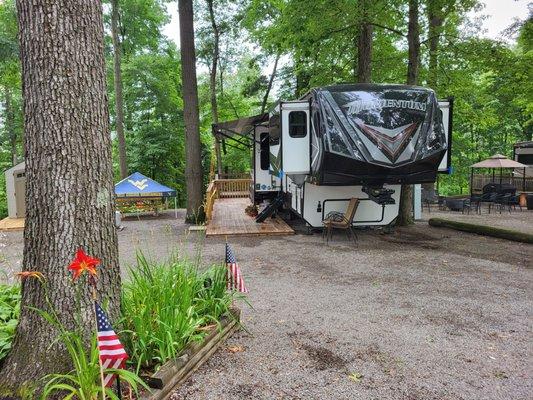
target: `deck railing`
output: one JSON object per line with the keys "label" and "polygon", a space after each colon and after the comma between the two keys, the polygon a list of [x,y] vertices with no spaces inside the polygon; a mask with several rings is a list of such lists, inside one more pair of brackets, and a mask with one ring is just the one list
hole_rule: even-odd
{"label": "deck railing", "polygon": [[231,179],[229,180],[236,179],[249,179],[251,178],[251,174],[250,172],[247,172],[243,173],[227,173],[217,174],[215,175],[215,179],[220,180],[226,180]]}
{"label": "deck railing", "polygon": [[250,192],[250,185],[252,181],[250,178],[241,179],[219,179],[215,180],[215,183],[219,192],[220,198],[235,198],[248,197]]}
{"label": "deck railing", "polygon": [[[517,189],[517,192],[521,192],[524,191],[529,192],[533,192],[533,177],[528,177],[524,178],[520,176],[516,176],[504,175],[501,180],[501,183],[506,184],[510,184]],[[492,182],[496,183],[500,183],[500,175],[495,173],[494,180],[492,175],[484,174],[474,174],[472,178],[472,189],[473,193],[481,193],[484,186]]]}
{"label": "deck railing", "polygon": [[206,193],[206,203],[205,207],[206,217],[209,222],[212,218],[214,203],[217,198],[245,198],[250,196],[250,186],[252,183],[252,179],[248,177],[247,178],[231,179],[215,179],[209,183]]}

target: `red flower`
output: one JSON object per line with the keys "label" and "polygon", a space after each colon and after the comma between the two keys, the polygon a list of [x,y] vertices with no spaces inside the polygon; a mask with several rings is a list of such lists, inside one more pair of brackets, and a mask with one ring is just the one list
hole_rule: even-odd
{"label": "red flower", "polygon": [[81,274],[86,271],[93,276],[97,276],[96,267],[99,263],[100,265],[100,260],[89,256],[81,249],[79,249],[76,254],[75,259],[71,263],[68,268],[69,270],[73,271],[73,280],[78,279]]}

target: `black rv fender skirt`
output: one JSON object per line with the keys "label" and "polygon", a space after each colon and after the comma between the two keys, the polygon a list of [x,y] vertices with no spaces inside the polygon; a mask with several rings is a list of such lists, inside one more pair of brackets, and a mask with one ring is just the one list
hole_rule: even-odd
{"label": "black rv fender skirt", "polygon": [[436,182],[437,169],[445,151],[424,159],[393,168],[386,167],[357,160],[325,151],[322,166],[319,173],[315,178],[315,182],[322,185],[331,185],[342,186],[376,184],[412,184]]}

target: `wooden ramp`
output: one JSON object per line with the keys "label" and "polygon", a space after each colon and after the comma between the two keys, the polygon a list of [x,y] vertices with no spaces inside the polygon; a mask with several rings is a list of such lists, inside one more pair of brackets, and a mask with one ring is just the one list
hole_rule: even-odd
{"label": "wooden ramp", "polygon": [[234,236],[257,235],[289,235],[294,234],[292,228],[279,217],[273,218],[269,218],[263,223],[256,223],[254,218],[249,216],[245,213],[245,209],[250,203],[249,198],[219,198],[214,201],[212,218],[207,225],[206,232],[206,236],[221,236],[230,235]]}
{"label": "wooden ramp", "polygon": [[22,230],[24,229],[25,219],[23,218],[10,218],[8,217],[1,220],[0,221],[0,231],[13,231]]}

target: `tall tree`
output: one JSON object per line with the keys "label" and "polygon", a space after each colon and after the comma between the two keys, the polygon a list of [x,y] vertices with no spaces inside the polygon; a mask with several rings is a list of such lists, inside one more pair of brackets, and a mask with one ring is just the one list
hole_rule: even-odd
{"label": "tall tree", "polygon": [[280,57],[279,52],[276,56],[272,72],[270,76],[268,84],[264,94],[263,99],[261,106],[261,113],[264,113],[266,110],[271,89],[272,89],[273,83],[276,76],[278,64]]}
{"label": "tall tree", "polygon": [[114,79],[115,103],[115,127],[117,135],[118,143],[119,163],[121,179],[127,178],[128,173],[126,147],[124,128],[124,112],[123,99],[122,76],[121,68],[122,52],[122,46],[119,34],[119,0],[111,0],[111,27],[113,47]]}
{"label": "tall tree", "polygon": [[[49,298],[63,323],[71,327],[74,323],[73,307],[76,297],[76,291],[67,267],[77,249],[84,248],[88,253],[101,259],[105,268],[101,268],[98,281],[98,292],[103,298],[108,299],[111,316],[118,316],[120,289],[117,238],[114,222],[113,181],[105,74],[102,4],[99,0],[17,0],[23,87],[26,152],[26,197],[27,211],[24,238],[23,270],[37,270],[44,274],[47,281]],[[45,374],[68,368],[69,364],[65,349],[56,342],[58,331],[28,307],[48,309],[43,288],[36,280],[25,280],[22,285],[21,313],[13,347],[0,373],[2,393],[20,388],[23,383],[34,383]],[[92,305],[89,298],[82,297],[82,322],[90,333],[92,325]]]}
{"label": "tall tree", "polygon": [[[207,0],[208,11],[213,33],[213,40],[212,61],[210,71],[210,98],[211,104],[212,124],[218,124],[217,87],[217,69],[219,62],[219,58],[220,50],[219,46],[220,38],[220,31],[215,18],[215,14],[213,4],[213,0]],[[220,144],[219,140],[215,138],[214,140],[217,166],[217,173],[222,175],[222,165]]]}
{"label": "tall tree", "polygon": [[372,63],[373,33],[373,26],[369,20],[369,4],[367,0],[361,0],[361,16],[362,14],[359,30],[357,44],[358,53],[357,74],[357,81],[360,83],[368,83],[371,81]]}
{"label": "tall tree", "polygon": [[[418,0],[409,0],[409,10],[408,33],[407,39],[408,41],[408,57],[407,80],[407,85],[416,85],[418,82],[420,58],[420,44]],[[413,196],[412,185],[407,185],[403,184],[401,188],[400,205],[398,220],[398,225],[405,226],[413,223],[412,211],[413,209]]]}
{"label": "tall tree", "polygon": [[192,0],[179,0],[178,4],[179,10],[180,38],[180,47],[182,67],[182,78],[184,109],[184,113],[186,152],[186,176],[187,198],[187,209],[186,220],[192,222],[203,217],[202,203],[203,185],[203,176],[201,154],[201,146],[199,130],[199,117],[195,46],[194,39],[193,8]]}

